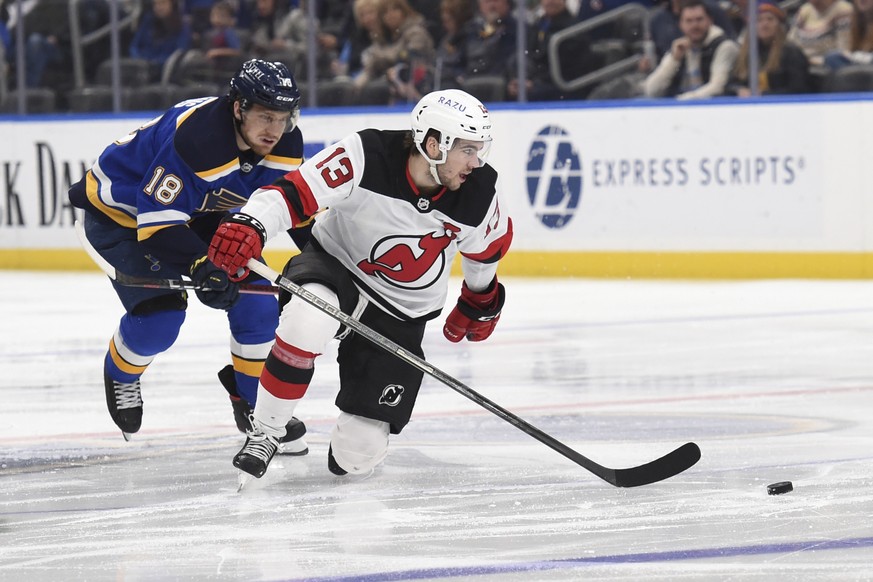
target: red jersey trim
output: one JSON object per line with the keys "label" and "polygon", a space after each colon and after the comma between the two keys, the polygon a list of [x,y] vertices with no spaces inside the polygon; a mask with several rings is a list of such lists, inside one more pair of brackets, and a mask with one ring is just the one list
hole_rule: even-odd
{"label": "red jersey trim", "polygon": [[318,211],[318,204],[310,188],[299,171],[296,170],[286,174],[286,179],[295,186],[304,216],[300,216],[295,210],[288,197],[287,193],[283,192],[285,201],[294,226],[308,219]]}
{"label": "red jersey trim", "polygon": [[512,223],[511,219],[507,219],[507,232],[502,236],[490,244],[483,252],[474,254],[460,253],[465,257],[472,260],[484,263],[490,263],[498,261],[507,253],[512,241],[513,235]]}
{"label": "red jersey trim", "polygon": [[[415,195],[420,197],[421,193],[414,181],[409,170],[409,165],[407,161],[406,170],[406,176],[408,183]],[[442,187],[441,189],[435,196],[431,197],[431,201],[436,201],[444,194],[447,189],[446,187]]]}

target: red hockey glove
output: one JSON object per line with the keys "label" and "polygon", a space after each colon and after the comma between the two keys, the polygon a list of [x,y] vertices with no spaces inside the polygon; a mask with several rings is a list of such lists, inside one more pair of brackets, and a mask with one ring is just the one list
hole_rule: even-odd
{"label": "red hockey glove", "polygon": [[265,241],[266,235],[263,225],[255,218],[240,212],[232,215],[219,225],[213,237],[208,250],[208,257],[216,265],[227,273],[232,281],[239,281],[243,279],[250,273],[246,265],[251,258],[260,258]]}
{"label": "red hockey glove", "polygon": [[462,286],[461,295],[456,306],[448,316],[442,332],[449,341],[458,342],[465,337],[470,341],[481,341],[487,339],[493,331],[498,321],[505,299],[505,291],[503,285],[498,283],[496,276],[487,289],[478,293],[471,291],[464,282]]}

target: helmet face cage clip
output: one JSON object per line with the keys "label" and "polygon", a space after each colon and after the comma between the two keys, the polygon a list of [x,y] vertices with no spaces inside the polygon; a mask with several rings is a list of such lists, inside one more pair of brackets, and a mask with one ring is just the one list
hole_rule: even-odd
{"label": "helmet face cage clip", "polygon": [[[412,120],[413,140],[418,150],[430,164],[430,171],[437,183],[441,184],[436,167],[445,163],[449,152],[456,140],[460,139],[483,143],[484,147],[478,153],[480,165],[484,163],[491,146],[491,122],[489,112],[480,101],[465,92],[453,89],[433,92],[423,97],[412,111]],[[438,144],[441,155],[436,161],[428,156],[424,147],[429,130],[436,130],[439,134]]]}
{"label": "helmet face cage clip", "polygon": [[293,75],[282,62],[270,62],[258,59],[251,59],[243,64],[239,72],[230,80],[229,98],[240,102],[240,108],[242,112],[247,112],[254,104],[258,104],[268,109],[290,113],[284,132],[288,133],[295,128],[299,119],[299,104],[301,95]]}

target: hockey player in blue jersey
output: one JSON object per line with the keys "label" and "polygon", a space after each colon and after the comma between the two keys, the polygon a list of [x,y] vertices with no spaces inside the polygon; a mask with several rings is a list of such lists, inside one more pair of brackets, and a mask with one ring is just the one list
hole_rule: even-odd
{"label": "hockey player in blue jersey", "polygon": [[[69,189],[71,204],[84,210],[83,223],[88,242],[120,272],[140,277],[177,278],[184,274],[202,287],[195,294],[204,305],[226,311],[230,329],[231,365],[219,372],[219,378],[230,394],[237,426],[243,433],[248,427],[248,416],[255,403],[259,376],[272,344],[279,314],[276,296],[268,294],[240,294],[239,285],[207,259],[208,244],[222,219],[233,209],[241,207],[258,187],[271,183],[303,163],[303,137],[298,127],[300,94],[293,76],[285,65],[255,59],[246,62],[231,80],[228,95],[184,101],[106,148],[83,178]],[[173,346],[185,318],[188,294],[177,290],[127,287],[111,282],[126,311],[111,339],[104,361],[104,381],[108,411],[126,439],[142,427],[143,405],[140,378],[157,355]],[[289,421],[284,452],[304,455],[307,449],[302,437],[306,428],[296,418]],[[309,235],[306,230],[290,232],[301,249]],[[254,275],[247,282],[269,284]]]}

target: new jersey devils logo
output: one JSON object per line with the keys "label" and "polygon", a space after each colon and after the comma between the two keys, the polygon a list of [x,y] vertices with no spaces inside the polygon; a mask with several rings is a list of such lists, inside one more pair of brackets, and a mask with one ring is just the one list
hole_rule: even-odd
{"label": "new jersey devils logo", "polygon": [[437,281],[446,267],[446,256],[444,251],[457,236],[460,228],[444,222],[442,231],[419,237],[400,235],[384,238],[373,247],[369,259],[359,262],[357,266],[368,275],[377,276],[392,285],[408,289],[420,289],[425,288]]}
{"label": "new jersey devils logo", "polygon": [[401,400],[403,392],[405,390],[403,386],[394,384],[389,384],[383,390],[379,400],[379,404],[393,407],[398,405]]}

